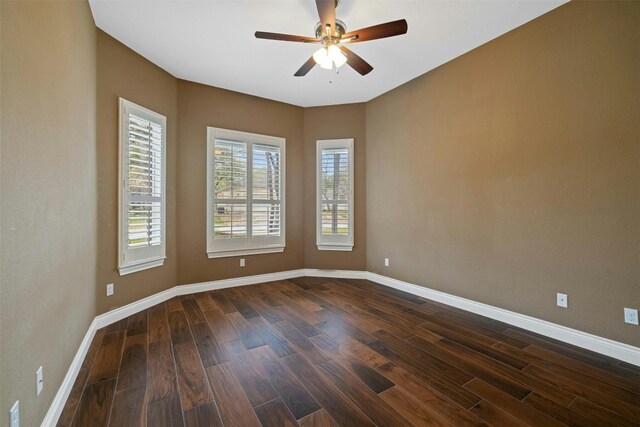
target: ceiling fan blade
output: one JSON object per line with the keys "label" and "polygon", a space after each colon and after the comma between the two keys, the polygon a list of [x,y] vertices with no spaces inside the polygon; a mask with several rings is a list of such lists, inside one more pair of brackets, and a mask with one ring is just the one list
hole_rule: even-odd
{"label": "ceiling fan blade", "polygon": [[313,57],[310,57],[294,75],[294,76],[298,77],[305,76],[316,64],[316,63]]}
{"label": "ceiling fan blade", "polygon": [[328,23],[331,27],[331,33],[335,32],[335,24],[336,16],[335,18],[336,0],[316,0],[316,4],[321,24],[324,31]]}
{"label": "ceiling fan blade", "polygon": [[352,43],[378,39],[400,35],[407,33],[408,29],[408,25],[405,19],[389,22],[349,32],[342,36],[342,40],[353,38],[353,40],[345,41]]}
{"label": "ceiling fan blade", "polygon": [[339,46],[340,50],[346,55],[347,59],[347,64],[363,76],[367,74],[373,70],[373,67],[363,59],[347,48],[343,46]]}
{"label": "ceiling fan blade", "polygon": [[265,39],[283,41],[297,42],[308,43],[318,43],[319,41],[315,38],[303,36],[275,33],[259,31],[255,31],[255,37],[261,39]]}

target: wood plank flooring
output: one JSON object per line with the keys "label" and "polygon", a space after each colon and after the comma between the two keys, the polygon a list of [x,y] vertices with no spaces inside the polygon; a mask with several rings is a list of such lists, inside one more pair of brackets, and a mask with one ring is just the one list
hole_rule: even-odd
{"label": "wood plank flooring", "polygon": [[167,301],[100,330],[95,336],[59,421],[58,426],[247,426],[482,426],[640,426],[640,368],[485,318],[363,280],[301,278],[183,296]]}

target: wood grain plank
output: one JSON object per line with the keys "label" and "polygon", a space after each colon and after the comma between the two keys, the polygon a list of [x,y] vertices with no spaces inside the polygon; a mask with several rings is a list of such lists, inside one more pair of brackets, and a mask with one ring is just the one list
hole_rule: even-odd
{"label": "wood grain plank", "polygon": [[184,427],[184,423],[182,410],[180,406],[180,400],[178,396],[154,402],[148,404],[147,409],[147,427]]}
{"label": "wood grain plank", "polygon": [[142,386],[129,388],[116,392],[110,418],[109,425],[115,427],[145,427],[147,415],[147,403],[145,399],[146,387]]}
{"label": "wood grain plank", "polygon": [[149,344],[148,355],[148,401],[152,403],[172,398],[178,396],[177,379],[174,360],[170,342],[162,340]]}
{"label": "wood grain plank", "polygon": [[431,410],[398,387],[394,386],[381,393],[380,396],[386,403],[397,411],[415,426],[420,426],[424,425],[439,427],[437,426],[448,427],[452,425],[446,421],[440,418],[438,413]]}
{"label": "wood grain plank", "polygon": [[349,398],[372,420],[378,425],[383,426],[394,426],[409,425],[409,422],[376,394],[372,391],[340,365],[337,361],[332,360],[327,362],[320,364],[321,372],[335,384]]}
{"label": "wood grain plank", "polygon": [[341,350],[340,343],[334,341],[328,336],[322,334],[315,337],[309,338],[312,343],[329,355],[329,357],[337,361],[353,375],[365,384],[375,393],[379,393],[395,385],[389,380],[372,368],[368,366],[347,351]]}
{"label": "wood grain plank", "polygon": [[223,363],[218,365],[212,366],[206,369],[207,375],[214,395],[214,399],[217,404],[223,424],[227,427],[260,427],[260,424],[246,395],[238,379],[229,363]]}
{"label": "wood grain plank", "polygon": [[126,331],[127,329],[128,321],[129,317],[122,319],[113,323],[106,327],[106,333],[109,333],[121,331]]}
{"label": "wood grain plank", "polygon": [[263,404],[255,408],[255,411],[263,427],[297,427],[298,425],[295,419],[284,404],[280,399],[276,399]]}
{"label": "wood grain plank", "polygon": [[514,417],[530,425],[538,425],[562,427],[565,424],[550,417],[545,414],[496,388],[478,379],[474,379],[463,386],[483,399],[508,413]]}
{"label": "wood grain plank", "polygon": [[317,364],[327,361],[328,359],[324,354],[317,349],[309,339],[292,325],[286,321],[283,321],[271,324],[271,326],[281,333],[293,347],[298,352],[302,353],[310,360]]}
{"label": "wood grain plank", "polygon": [[116,392],[132,387],[144,386],[147,382],[147,333],[128,336],[125,340],[123,353],[118,376],[118,382]]}
{"label": "wood grain plank", "polygon": [[296,352],[283,335],[276,330],[273,329],[260,317],[249,319],[250,324],[258,334],[278,357],[284,357]]}
{"label": "wood grain plank", "polygon": [[197,323],[191,326],[192,331],[202,363],[205,368],[228,361],[226,354],[209,327],[206,323]]}
{"label": "wood grain plank", "polygon": [[160,341],[169,341],[171,338],[167,317],[166,309],[164,304],[159,304],[149,309],[148,343],[154,343]]}
{"label": "wood grain plank", "polygon": [[85,368],[80,370],[61,413],[57,423],[57,427],[66,427],[71,425],[74,417],[89,375],[89,368]]}
{"label": "wood grain plank", "polygon": [[185,427],[222,427],[223,425],[216,407],[215,403],[211,402],[211,403],[204,404],[194,408],[184,411],[184,419]]}
{"label": "wood grain plank", "polygon": [[193,327],[194,325],[199,324],[206,323],[206,320],[195,298],[190,298],[192,299],[183,300],[182,303],[184,309],[185,315],[188,321],[189,325]]}
{"label": "wood grain plank", "polygon": [[239,335],[241,340],[247,349],[258,347],[267,343],[260,337],[250,323],[238,312],[234,312],[225,315],[229,320]]}
{"label": "wood grain plank", "polygon": [[375,424],[349,399],[329,381],[319,374],[313,366],[302,356],[298,354],[293,354],[282,359],[292,373],[297,376],[300,381],[312,395],[339,425],[352,426],[374,426]]}
{"label": "wood grain plank", "polygon": [[535,391],[561,404],[567,405],[573,400],[574,395],[558,387],[499,362],[468,348],[447,339],[442,340],[435,344],[429,343],[417,337],[408,340],[413,343],[418,343],[423,348],[428,347],[430,352],[438,354],[442,357],[447,357],[449,361],[471,373],[486,382],[499,388],[517,398],[522,399],[531,391]]}
{"label": "wood grain plank", "polygon": [[496,360],[511,366],[517,369],[522,369],[527,366],[530,362],[518,358],[511,354],[503,352],[491,346],[496,343],[488,345],[474,339],[472,335],[458,333],[435,323],[426,321],[419,325],[418,329],[430,333],[435,333],[441,337],[445,337],[451,340],[483,354]]}
{"label": "wood grain plank", "polygon": [[209,310],[217,310],[217,306],[213,300],[208,292],[194,293],[194,297],[198,304],[198,305],[203,313]]}
{"label": "wood grain plank", "polygon": [[338,425],[324,409],[321,409],[297,421],[301,427],[339,427]]}
{"label": "wood grain plank", "polygon": [[539,367],[535,365],[530,365],[522,371],[538,379],[553,385],[567,392],[581,397],[586,400],[593,402],[636,423],[640,423],[640,405],[635,405],[622,401],[599,390],[591,388],[590,384],[584,384],[559,376]]}
{"label": "wood grain plank", "polygon": [[94,384],[104,380],[117,377],[125,338],[125,331],[123,330],[105,334],[96,355],[91,371],[88,382],[90,384]]}
{"label": "wood grain plank", "polygon": [[91,343],[81,367],[81,369],[90,369],[94,362],[95,357],[100,346],[103,338],[106,332],[106,328],[102,328],[97,331]]}
{"label": "wood grain plank", "polygon": [[129,317],[127,325],[127,336],[131,336],[139,334],[146,334],[148,330],[148,310],[144,310]]}
{"label": "wood grain plank", "polygon": [[640,425],[637,421],[631,421],[600,406],[581,398],[577,398],[569,407],[573,411],[587,416],[593,424],[612,425],[623,427],[626,426],[636,426]]}
{"label": "wood grain plank", "polygon": [[230,322],[220,310],[216,309],[203,312],[203,313],[217,340],[221,343],[239,340],[240,338]]}
{"label": "wood grain plank", "polygon": [[254,407],[277,398],[277,394],[263,372],[251,356],[241,341],[233,341],[232,342],[224,343],[223,346],[235,373],[239,380],[246,395],[250,402]]}
{"label": "wood grain plank", "polygon": [[[479,425],[483,424],[479,419],[466,410],[461,410],[461,407],[437,391],[437,389],[430,384],[421,381],[412,374],[401,367],[389,362],[388,364],[378,367],[379,372],[396,384],[396,388],[401,388],[426,407],[428,411],[434,413],[441,419],[453,426],[464,425]],[[480,399],[476,397],[478,403]]]}
{"label": "wood grain plank", "polygon": [[183,307],[181,301],[179,297],[175,297],[168,300],[164,303],[167,314],[168,313],[176,311],[183,311]]}
{"label": "wood grain plank", "polygon": [[482,401],[470,409],[471,413],[484,420],[491,425],[498,426],[504,426],[525,427],[529,425],[513,417],[506,412],[486,401]]}
{"label": "wood grain plank", "polygon": [[[532,407],[550,416],[551,416],[570,427],[580,427],[594,425],[594,419],[587,415],[580,412],[576,412],[569,408],[558,404],[547,398],[534,392],[527,397],[523,402]],[[628,427],[634,423],[625,420]],[[618,423],[619,425],[624,426],[625,424]]]}
{"label": "wood grain plank", "polygon": [[391,348],[381,341],[370,344],[370,347],[391,361],[395,364],[400,366],[413,375],[462,407],[468,409],[477,404],[480,400],[477,396],[461,387],[460,385],[436,371],[425,369],[410,356],[405,355]]}
{"label": "wood grain plank", "polygon": [[277,394],[293,415],[295,419],[299,419],[320,409],[320,406],[299,381],[289,370],[282,366],[277,356],[268,348],[268,347],[262,346],[249,351],[256,362],[260,365]]}
{"label": "wood grain plank", "polygon": [[[87,384],[80,400],[77,411],[73,420],[73,427],[98,426],[106,426],[108,421],[109,413],[111,409],[115,392],[116,380],[114,377],[97,383]],[[118,332],[124,337],[124,331]]]}
{"label": "wood grain plank", "polygon": [[210,296],[217,306],[219,310],[221,310],[224,314],[228,314],[233,313],[238,311],[229,301],[223,292],[225,290],[220,290],[218,291],[211,291]]}
{"label": "wood grain plank", "polygon": [[181,343],[194,341],[184,312],[185,311],[179,310],[167,312],[167,316],[171,335],[171,340],[174,346]]}
{"label": "wood grain plank", "polygon": [[191,409],[210,402],[214,399],[211,391],[194,342],[184,342],[174,346],[174,355],[176,366],[179,389],[183,411]]}

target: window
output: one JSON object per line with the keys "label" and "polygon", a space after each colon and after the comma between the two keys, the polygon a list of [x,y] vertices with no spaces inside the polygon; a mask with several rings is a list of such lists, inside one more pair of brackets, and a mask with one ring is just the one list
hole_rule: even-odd
{"label": "window", "polygon": [[165,117],[120,97],[120,156],[119,181],[120,197],[119,220],[119,256],[118,267],[120,275],[123,275],[162,265],[165,258],[165,181],[166,121]]}
{"label": "window", "polygon": [[284,203],[285,139],[216,128],[208,128],[207,157],[207,253],[210,258],[276,252],[283,252],[285,245],[285,207]]}
{"label": "window", "polygon": [[342,139],[340,140],[327,140],[317,141],[317,246],[319,250],[351,251],[353,247],[353,174],[353,149],[354,139]]}

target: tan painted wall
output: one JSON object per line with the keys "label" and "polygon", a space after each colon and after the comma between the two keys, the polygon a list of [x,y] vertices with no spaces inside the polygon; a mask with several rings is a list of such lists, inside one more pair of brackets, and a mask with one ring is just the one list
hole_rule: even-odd
{"label": "tan painted wall", "polygon": [[[98,194],[98,259],[96,281],[96,305],[97,315],[113,308],[127,304],[174,286],[177,278],[176,191],[177,127],[177,79],[102,31],[97,29],[97,60],[98,64],[97,81],[97,110]],[[117,270],[118,204],[118,133],[119,129],[118,102],[119,96],[150,109],[167,117],[167,174],[166,207],[167,225],[166,259],[164,265],[121,277]],[[107,283],[115,283],[114,296],[106,297],[106,287]]]}
{"label": "tan painted wall", "polygon": [[[96,226],[96,148],[95,144],[96,94],[96,30],[87,2],[17,2],[1,1],[0,6],[1,121],[0,202],[1,211],[0,266],[0,355],[0,425],[8,425],[10,407],[19,399],[21,426],[36,426],[41,422],[95,314]],[[44,369],[44,390],[35,398],[35,372],[41,364]]]}
{"label": "tan painted wall", "polygon": [[[178,284],[183,284],[303,268],[304,263],[303,228],[304,207],[303,202],[303,108],[199,84],[178,80],[179,139],[177,193],[178,241]],[[282,253],[246,256],[246,267],[239,268],[239,257],[208,259],[206,252],[206,148],[207,126],[211,126],[286,138],[286,250]]]}
{"label": "tan painted wall", "polygon": [[[304,164],[305,168],[304,175],[305,183],[304,200],[305,218],[304,222],[305,256],[305,268],[356,270],[366,270],[366,178],[365,103],[333,106],[308,108],[304,108]],[[355,155],[354,160],[354,180],[355,184],[354,193],[354,248],[352,252],[318,251],[316,244],[316,140],[354,138]]]}
{"label": "tan painted wall", "polygon": [[[640,2],[571,2],[374,100],[367,103],[367,259],[369,270],[631,344],[640,345],[639,327],[623,324],[623,308],[640,306]],[[569,309],[555,308],[555,294],[558,290],[569,294]],[[391,257],[391,267],[383,268],[383,257]]]}

